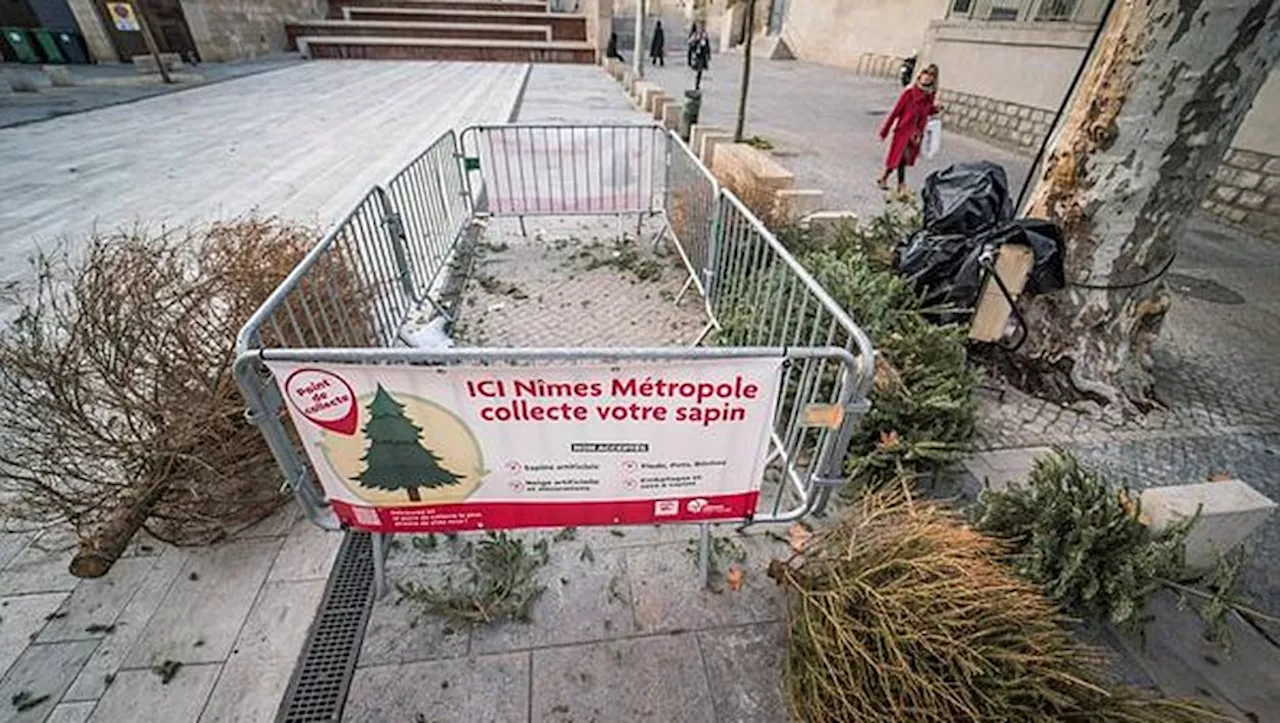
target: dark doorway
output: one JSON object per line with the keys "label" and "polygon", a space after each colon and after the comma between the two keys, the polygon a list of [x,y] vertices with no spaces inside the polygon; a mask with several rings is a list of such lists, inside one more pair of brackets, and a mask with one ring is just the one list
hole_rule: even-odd
{"label": "dark doorway", "polygon": [[[134,11],[144,14],[160,52],[177,54],[188,62],[195,62],[199,60],[195,45],[188,28],[179,0],[131,0]],[[97,9],[122,60],[128,60],[137,55],[144,55],[149,52],[141,31],[121,30],[113,20],[113,16],[107,7],[118,0],[96,0]]]}

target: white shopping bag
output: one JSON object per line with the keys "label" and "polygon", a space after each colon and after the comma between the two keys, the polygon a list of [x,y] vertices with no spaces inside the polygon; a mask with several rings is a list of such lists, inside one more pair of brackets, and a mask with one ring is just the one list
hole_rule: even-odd
{"label": "white shopping bag", "polygon": [[924,132],[923,141],[923,149],[924,153],[927,158],[933,158],[940,149],[942,138],[942,124],[940,119],[933,118],[928,121]]}

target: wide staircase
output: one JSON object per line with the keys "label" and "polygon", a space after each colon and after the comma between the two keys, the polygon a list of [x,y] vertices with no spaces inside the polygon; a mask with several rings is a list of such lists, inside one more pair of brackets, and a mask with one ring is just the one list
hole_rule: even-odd
{"label": "wide staircase", "polygon": [[518,0],[330,0],[330,18],[286,23],[286,30],[290,46],[309,58],[410,59],[472,61],[579,63],[595,63],[597,51],[588,40],[586,18],[579,14],[548,11],[547,3]]}

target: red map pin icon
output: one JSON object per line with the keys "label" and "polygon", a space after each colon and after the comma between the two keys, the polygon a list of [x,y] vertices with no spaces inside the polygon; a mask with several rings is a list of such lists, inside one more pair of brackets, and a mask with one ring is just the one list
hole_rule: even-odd
{"label": "red map pin icon", "polygon": [[345,436],[354,435],[358,424],[358,411],[353,390],[345,380],[333,373],[318,369],[299,369],[290,374],[285,383],[288,399],[291,405],[310,421],[319,426]]}

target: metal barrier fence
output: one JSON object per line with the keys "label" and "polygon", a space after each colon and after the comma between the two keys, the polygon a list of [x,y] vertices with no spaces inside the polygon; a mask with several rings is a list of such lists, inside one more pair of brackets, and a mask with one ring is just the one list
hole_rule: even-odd
{"label": "metal barrier fence", "polygon": [[474,126],[462,131],[461,142],[473,170],[478,170],[487,198],[487,212],[494,216],[597,215],[657,212],[661,207],[667,139],[665,130],[655,125],[571,126],[537,125],[506,125],[502,126]]}
{"label": "metal barrier fence", "polygon": [[[246,323],[238,339],[236,374],[248,403],[247,418],[260,427],[300,504],[315,523],[334,530],[338,527],[284,413],[283,400],[263,361],[325,362],[356,361],[395,365],[646,359],[719,359],[759,355],[786,359],[766,472],[767,484],[752,522],[778,522],[798,519],[823,506],[831,489],[843,482],[843,460],[872,380],[873,350],[865,334],[733,194],[721,188],[676,135],[648,126],[483,126],[441,136],[383,186],[375,187],[303,260]],[[653,349],[394,349],[400,327],[419,305],[430,303],[473,218],[483,215],[663,214],[664,226],[658,242],[669,238],[690,272],[690,282],[703,298],[714,346]],[[381,542],[374,545],[381,581]],[[703,558],[709,538],[703,526]]]}
{"label": "metal barrier fence", "polygon": [[386,187],[387,206],[386,210],[391,232],[402,241],[405,257],[402,264],[407,274],[407,287],[418,304],[435,301],[433,287],[439,282],[456,244],[471,218],[470,195],[466,176],[457,158],[458,149],[457,138],[453,131],[448,131],[395,175]]}

